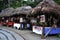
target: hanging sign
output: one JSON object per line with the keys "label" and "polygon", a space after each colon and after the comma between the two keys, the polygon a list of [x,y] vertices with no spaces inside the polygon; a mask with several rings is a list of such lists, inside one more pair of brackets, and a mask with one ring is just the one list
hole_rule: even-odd
{"label": "hanging sign", "polygon": [[40,21],[41,22],[45,22],[45,15],[41,15],[40,18],[41,16]]}

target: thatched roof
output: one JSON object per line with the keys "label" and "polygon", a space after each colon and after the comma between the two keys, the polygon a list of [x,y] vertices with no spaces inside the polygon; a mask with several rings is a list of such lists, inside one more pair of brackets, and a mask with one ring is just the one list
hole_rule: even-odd
{"label": "thatched roof", "polygon": [[15,9],[11,8],[7,8],[3,10],[2,11],[0,14],[1,18],[3,16],[11,16],[16,14],[20,15],[18,14],[27,14],[25,15],[30,14],[32,7],[28,6],[22,6],[24,7],[19,7]]}
{"label": "thatched roof", "polygon": [[52,0],[44,0],[38,4],[34,9],[33,7],[32,14],[33,14],[37,12],[37,11],[46,12],[53,12],[60,15],[60,5],[59,5]]}
{"label": "thatched roof", "polygon": [[16,14],[30,14],[30,13],[32,9],[32,7],[28,6],[22,6],[24,7],[19,7],[15,9],[13,15]]}
{"label": "thatched roof", "polygon": [[1,18],[3,16],[10,16],[14,10],[13,8],[7,8],[3,10],[2,11],[0,14]]}

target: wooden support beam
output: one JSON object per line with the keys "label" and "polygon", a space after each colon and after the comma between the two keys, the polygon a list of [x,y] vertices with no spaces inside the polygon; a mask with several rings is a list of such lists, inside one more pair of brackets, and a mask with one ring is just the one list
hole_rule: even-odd
{"label": "wooden support beam", "polygon": [[41,38],[44,39],[44,21],[42,24],[42,33]]}

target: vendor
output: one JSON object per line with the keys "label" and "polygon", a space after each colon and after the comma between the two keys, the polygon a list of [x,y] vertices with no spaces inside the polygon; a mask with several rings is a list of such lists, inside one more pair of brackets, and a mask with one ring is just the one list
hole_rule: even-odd
{"label": "vendor", "polygon": [[12,17],[11,19],[12,23],[14,21],[14,17]]}
{"label": "vendor", "polygon": [[31,23],[34,24],[38,21],[32,17],[31,19]]}
{"label": "vendor", "polygon": [[23,23],[23,17],[20,16],[20,23]]}
{"label": "vendor", "polygon": [[2,17],[2,23],[5,19],[5,17]]}
{"label": "vendor", "polygon": [[17,23],[19,23],[19,17],[17,17]]}
{"label": "vendor", "polygon": [[40,16],[38,14],[37,19],[37,23],[40,22]]}
{"label": "vendor", "polygon": [[31,17],[31,22],[30,20],[31,24],[31,29],[32,31],[32,27],[35,26],[36,26],[37,20],[33,17]]}
{"label": "vendor", "polygon": [[49,27],[50,26],[56,28],[57,26],[57,19],[51,16],[50,17],[50,22],[48,24],[50,23]]}
{"label": "vendor", "polygon": [[24,27],[23,22],[23,18],[24,17],[20,16],[20,19],[21,29],[25,28]]}
{"label": "vendor", "polygon": [[26,29],[31,30],[31,27],[29,18],[27,18],[26,23]]}
{"label": "vendor", "polygon": [[41,16],[39,15],[37,15],[37,26],[41,26],[42,24],[41,20]]}

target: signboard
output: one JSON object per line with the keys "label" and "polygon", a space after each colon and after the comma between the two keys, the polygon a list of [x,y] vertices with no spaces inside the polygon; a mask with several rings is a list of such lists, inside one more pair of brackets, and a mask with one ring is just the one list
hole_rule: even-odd
{"label": "signboard", "polygon": [[37,26],[33,26],[33,32],[37,34],[42,34],[42,27]]}
{"label": "signboard", "polygon": [[41,15],[40,22],[45,22],[45,15]]}
{"label": "signboard", "polygon": [[22,25],[18,23],[14,23],[13,27],[14,25],[14,29],[16,27],[19,29],[21,26]]}

